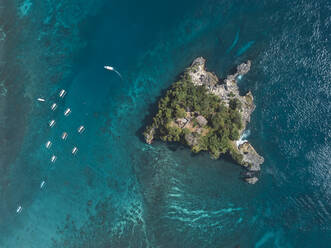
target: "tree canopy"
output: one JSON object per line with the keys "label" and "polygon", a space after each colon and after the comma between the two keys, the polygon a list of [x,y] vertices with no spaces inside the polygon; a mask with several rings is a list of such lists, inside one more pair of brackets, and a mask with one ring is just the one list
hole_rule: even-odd
{"label": "tree canopy", "polygon": [[[195,86],[192,82],[188,74],[184,74],[181,79],[172,85],[167,91],[165,95],[158,103],[158,111],[151,126],[147,127],[148,131],[152,126],[155,128],[157,137],[164,141],[174,141],[183,143],[191,146],[192,151],[196,153],[200,151],[209,151],[212,156],[217,158],[222,154],[229,153],[235,160],[240,161],[241,157],[233,147],[233,142],[231,142],[239,139],[239,130],[243,128],[241,113],[240,115],[241,103],[234,95],[227,106],[219,97],[213,94],[209,93],[205,86]],[[196,120],[192,113],[196,116],[201,115],[208,121],[206,126],[197,128]],[[192,124],[190,129],[186,127],[178,127],[177,120],[181,118],[186,118],[187,122]],[[194,138],[196,142],[189,144],[187,136],[193,134],[190,138]]]}

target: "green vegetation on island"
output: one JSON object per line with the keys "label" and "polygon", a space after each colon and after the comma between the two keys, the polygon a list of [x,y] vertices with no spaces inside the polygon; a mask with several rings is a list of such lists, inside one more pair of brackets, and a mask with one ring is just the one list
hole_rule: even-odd
{"label": "green vegetation on island", "polygon": [[241,110],[241,102],[237,99],[233,93],[228,96],[230,99],[227,105],[219,97],[207,91],[206,85],[194,85],[188,72],[186,71],[179,81],[173,84],[167,91],[165,95],[158,103],[158,111],[151,125],[146,128],[144,135],[148,143],[150,136],[169,142],[180,142],[189,146],[194,153],[202,151],[208,151],[214,158],[218,158],[222,154],[229,153],[236,162],[241,163],[242,157],[237,148],[234,141],[239,140],[240,131],[243,127],[242,117],[239,111]]}
{"label": "green vegetation on island", "polygon": [[227,154],[231,156],[233,160],[247,169],[244,180],[248,183],[253,184],[258,181],[257,174],[260,170],[260,165],[264,162],[264,158],[258,154],[249,142],[240,138],[250,120],[250,116],[256,107],[253,101],[253,94],[249,91],[244,95],[240,95],[239,88],[236,81],[249,72],[251,65],[251,61],[238,65],[235,72],[229,75],[221,82],[214,73],[209,72],[205,69],[206,61],[203,57],[198,57],[192,62],[191,66],[187,68],[181,78],[170,87],[158,104],[158,110],[151,124],[147,126],[144,134],[146,142],[150,145],[155,138],[167,142],[180,142],[190,147],[193,153],[197,153],[201,151],[206,151],[210,153],[212,157],[218,158],[223,154]]}

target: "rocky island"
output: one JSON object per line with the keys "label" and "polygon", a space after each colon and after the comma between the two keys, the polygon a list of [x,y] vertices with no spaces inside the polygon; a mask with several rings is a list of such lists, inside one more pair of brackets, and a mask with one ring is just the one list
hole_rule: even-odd
{"label": "rocky island", "polygon": [[197,153],[201,151],[208,151],[213,158],[217,159],[223,154],[229,154],[234,161],[246,168],[246,172],[244,178],[246,182],[253,184],[258,181],[257,174],[264,159],[259,155],[248,141],[241,139],[251,115],[255,108],[253,101],[253,94],[250,92],[243,96],[239,95],[239,89],[236,81],[244,75],[250,70],[251,65],[250,61],[240,64],[234,74],[228,75],[224,82],[220,83],[218,77],[213,73],[206,71],[205,66],[206,60],[200,56],[194,60],[191,66],[186,69],[180,80],[174,83],[167,91],[164,97],[158,102],[158,111],[151,125],[147,126],[144,135],[146,142],[150,145],[155,138],[168,142],[180,142],[190,147],[193,153]]}

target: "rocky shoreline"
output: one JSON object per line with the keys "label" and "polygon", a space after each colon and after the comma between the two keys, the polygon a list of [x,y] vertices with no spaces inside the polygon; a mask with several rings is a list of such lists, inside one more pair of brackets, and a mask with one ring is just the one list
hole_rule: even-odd
{"label": "rocky shoreline", "polygon": [[[239,79],[250,71],[251,61],[238,65],[235,73],[227,76],[223,82],[220,82],[217,76],[213,73],[206,71],[205,67],[206,61],[203,57],[198,57],[193,62],[186,70],[186,72],[195,87],[204,86],[210,94],[214,95],[220,98],[220,102],[229,108],[233,99],[240,102],[240,112],[242,125],[239,131],[239,137],[241,137],[246,128],[247,123],[250,121],[250,117],[255,108],[253,96],[251,92],[249,92],[242,96],[239,93],[239,89],[236,81]],[[235,159],[239,164],[246,168],[246,172],[243,177],[246,182],[252,184],[256,183],[258,179],[257,175],[260,170],[260,165],[264,162],[264,158],[257,153],[251,144],[247,140],[243,141],[239,138],[239,139],[231,141],[234,153],[240,153],[240,159]],[[186,111],[185,118],[177,118],[172,125],[182,129],[187,128],[194,131],[185,134],[185,141],[190,147],[194,147],[198,142],[195,134],[203,135],[206,130],[204,127],[207,123],[206,118],[198,113],[192,112],[188,109]],[[148,144],[151,144],[156,134],[157,127],[152,125],[145,131],[145,139]],[[193,119],[196,125],[192,125]]]}

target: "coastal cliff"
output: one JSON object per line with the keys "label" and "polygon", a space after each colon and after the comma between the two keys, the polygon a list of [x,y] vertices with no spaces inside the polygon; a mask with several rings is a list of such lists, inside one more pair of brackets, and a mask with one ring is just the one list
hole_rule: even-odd
{"label": "coastal cliff", "polygon": [[158,105],[159,109],[150,126],[146,127],[144,134],[146,142],[149,144],[156,138],[169,142],[181,142],[189,146],[193,152],[208,151],[213,158],[218,158],[223,154],[228,154],[239,164],[245,167],[247,170],[244,176],[246,182],[253,184],[258,181],[257,174],[264,159],[255,150],[249,142],[241,138],[252,113],[255,108],[251,91],[241,97],[237,83],[237,80],[250,71],[251,61],[238,65],[235,73],[227,76],[224,82],[220,82],[217,76],[210,72],[206,71],[205,66],[206,60],[201,57],[197,57],[193,62],[185,71],[179,81],[173,84],[166,94],[160,101]]}

